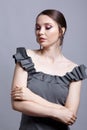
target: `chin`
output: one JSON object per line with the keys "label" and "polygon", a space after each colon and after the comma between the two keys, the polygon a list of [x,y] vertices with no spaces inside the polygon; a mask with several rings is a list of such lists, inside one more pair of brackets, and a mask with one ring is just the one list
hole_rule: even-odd
{"label": "chin", "polygon": [[40,46],[45,47],[49,46],[47,45],[46,42],[38,42]]}

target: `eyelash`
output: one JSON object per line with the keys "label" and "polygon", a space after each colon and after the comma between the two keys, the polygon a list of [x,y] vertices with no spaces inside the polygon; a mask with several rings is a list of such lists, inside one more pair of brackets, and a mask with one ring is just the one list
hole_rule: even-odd
{"label": "eyelash", "polygon": [[[52,26],[49,26],[44,28],[47,30],[48,30],[52,28]],[[38,26],[37,28],[36,26],[36,30],[40,30],[42,28]]]}
{"label": "eyelash", "polygon": [[53,26],[49,26],[45,28],[48,30],[52,28],[52,27]]}

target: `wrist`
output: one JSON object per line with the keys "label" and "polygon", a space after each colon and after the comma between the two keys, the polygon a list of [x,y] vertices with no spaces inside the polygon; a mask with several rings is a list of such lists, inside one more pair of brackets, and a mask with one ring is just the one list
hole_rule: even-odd
{"label": "wrist", "polygon": [[50,117],[52,118],[56,118],[59,110],[58,110],[54,108],[50,108]]}

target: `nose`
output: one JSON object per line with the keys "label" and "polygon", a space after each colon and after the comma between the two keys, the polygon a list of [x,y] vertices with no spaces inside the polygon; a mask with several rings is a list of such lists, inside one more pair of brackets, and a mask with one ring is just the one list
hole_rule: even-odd
{"label": "nose", "polygon": [[45,33],[45,29],[42,27],[41,29],[40,27],[39,34],[40,35],[41,35]]}

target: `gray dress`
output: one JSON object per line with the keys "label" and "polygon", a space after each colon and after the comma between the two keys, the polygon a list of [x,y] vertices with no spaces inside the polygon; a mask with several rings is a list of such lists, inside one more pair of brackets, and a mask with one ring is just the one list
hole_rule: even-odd
{"label": "gray dress", "polygon": [[[15,55],[13,55],[14,60],[15,58],[15,63],[20,63],[20,65],[24,70],[28,72],[27,87],[29,87],[29,89],[38,95],[51,102],[63,105],[65,104],[69,89],[69,84],[74,81],[78,81],[87,78],[87,75],[85,71],[86,67],[83,64],[76,67],[70,72],[68,72],[63,76],[52,75],[41,72],[36,72],[35,67],[34,69],[34,64],[31,57],[28,56],[26,52],[26,49],[21,47],[22,48],[17,48],[17,51]],[[26,115],[22,113],[22,117],[19,130],[69,130],[69,126],[60,122],[54,120],[50,118],[38,117],[34,117],[27,115]]]}

